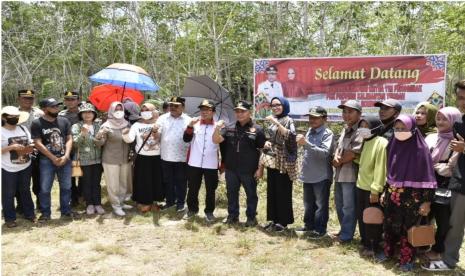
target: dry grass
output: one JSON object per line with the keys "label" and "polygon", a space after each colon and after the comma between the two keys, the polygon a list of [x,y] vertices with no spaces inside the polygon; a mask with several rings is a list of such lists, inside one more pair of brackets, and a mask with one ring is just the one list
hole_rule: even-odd
{"label": "dry grass", "polygon": [[[302,275],[394,275],[400,274],[393,261],[380,265],[359,256],[357,242],[342,246],[334,244],[327,238],[316,241],[303,238],[292,234],[276,235],[268,235],[258,228],[248,229],[242,226],[229,227],[220,222],[227,215],[225,189],[223,182],[218,189],[218,207],[215,213],[220,221],[210,225],[204,222],[203,214],[190,221],[184,221],[174,211],[142,214],[132,210],[124,220],[109,214],[102,216],[84,217],[79,221],[66,222],[59,219],[58,205],[58,192],[55,184],[53,196],[52,221],[44,225],[33,225],[22,219],[17,220],[20,226],[14,229],[2,228],[2,274],[7,275],[204,275],[273,275],[277,274]],[[296,183],[294,193],[295,227],[302,225],[303,209],[301,184]],[[258,220],[263,223],[266,217],[265,208],[266,185],[262,183],[258,188],[260,196]],[[338,226],[334,210],[331,211],[330,230],[337,230]],[[465,268],[465,248],[462,248],[462,260],[459,265]],[[245,207],[245,195],[241,190],[241,207]],[[245,220],[245,208],[241,208],[241,221]],[[426,274],[420,268],[415,273]],[[453,273],[459,275],[464,270],[458,270]],[[110,206],[106,203],[105,207],[109,212]],[[202,193],[200,198],[202,203],[204,198]]]}

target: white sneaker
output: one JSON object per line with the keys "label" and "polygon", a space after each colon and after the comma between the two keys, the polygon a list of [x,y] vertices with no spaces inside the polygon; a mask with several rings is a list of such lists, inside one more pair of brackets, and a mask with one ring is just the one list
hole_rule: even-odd
{"label": "white sneaker", "polygon": [[121,216],[121,217],[126,215],[126,213],[121,209],[123,208],[117,207],[119,208],[114,208],[113,211],[117,216]]}
{"label": "white sneaker", "polygon": [[105,214],[105,212],[104,208],[100,205],[96,205],[95,208],[96,212],[100,215]]}
{"label": "white sneaker", "polygon": [[129,210],[133,208],[133,206],[127,204],[123,204],[122,207],[122,209],[127,210]]}
{"label": "white sneaker", "polygon": [[93,215],[95,212],[96,211],[94,205],[88,205],[86,209],[87,216],[88,215]]}

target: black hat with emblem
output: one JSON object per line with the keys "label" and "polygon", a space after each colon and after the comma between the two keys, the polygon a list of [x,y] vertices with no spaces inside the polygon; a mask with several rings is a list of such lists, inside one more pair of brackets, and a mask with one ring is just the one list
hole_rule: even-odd
{"label": "black hat with emblem", "polygon": [[18,96],[25,97],[34,97],[35,95],[35,91],[31,89],[21,89],[23,90],[18,90]]}
{"label": "black hat with emblem", "polygon": [[268,67],[264,70],[268,73],[277,73],[278,69],[274,66],[273,65]]}
{"label": "black hat with emblem", "polygon": [[251,110],[252,105],[249,102],[242,100],[240,101],[239,101],[234,109],[234,110],[238,109],[245,110]]}
{"label": "black hat with emblem", "polygon": [[173,97],[172,97],[168,103],[171,104],[182,104],[184,107],[185,102],[185,98],[175,96]]}
{"label": "black hat with emblem", "polygon": [[202,101],[198,107],[198,108],[205,107],[212,108],[214,112],[215,110],[215,105],[211,100],[206,99],[202,100]]}
{"label": "black hat with emblem", "polygon": [[78,99],[79,97],[79,92],[77,91],[68,91],[64,92],[64,98],[67,99]]}

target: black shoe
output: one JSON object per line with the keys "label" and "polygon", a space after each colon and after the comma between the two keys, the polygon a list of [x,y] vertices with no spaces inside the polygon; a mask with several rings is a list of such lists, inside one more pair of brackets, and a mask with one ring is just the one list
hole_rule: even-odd
{"label": "black shoe", "polygon": [[314,230],[309,228],[310,227],[304,226],[299,228],[298,228],[294,231],[299,232],[310,232]]}
{"label": "black shoe", "polygon": [[274,221],[273,223],[272,221],[268,223],[263,226],[263,228],[265,231],[269,231],[273,229],[274,225]]}
{"label": "black shoe", "polygon": [[216,218],[213,213],[206,213],[205,216],[205,221],[208,223],[213,223],[216,219]]}
{"label": "black shoe", "polygon": [[247,220],[245,224],[246,227],[255,227],[258,223],[256,219],[257,218],[247,218]]}
{"label": "black shoe", "polygon": [[50,220],[51,218],[50,216],[44,215],[43,214],[39,217],[38,221],[41,222],[45,222]]}
{"label": "black shoe", "polygon": [[185,212],[186,211],[186,207],[184,206],[177,206],[176,208],[176,212],[181,213]]}
{"label": "black shoe", "polygon": [[230,225],[236,224],[239,223],[239,219],[236,217],[229,217],[229,216],[225,219],[224,223]]}
{"label": "black shoe", "polygon": [[325,235],[326,237],[326,233],[320,233],[316,231],[311,231],[308,236],[311,239],[320,239],[324,237]]}
{"label": "black shoe", "polygon": [[193,211],[189,211],[184,215],[183,219],[186,220],[188,220],[194,218],[197,214],[198,213]]}
{"label": "black shoe", "polygon": [[62,214],[61,217],[62,219],[69,220],[77,220],[81,219],[81,216],[76,212],[72,212],[74,211],[70,212],[66,214]]}
{"label": "black shoe", "polygon": [[169,209],[175,206],[173,205],[175,204],[169,205],[166,204],[162,206],[161,209],[162,210],[164,211]]}
{"label": "black shoe", "polygon": [[25,219],[30,221],[30,222],[34,224],[37,223],[37,219],[34,215],[33,217],[25,218]]}
{"label": "black shoe", "polygon": [[274,232],[281,233],[287,230],[287,227],[282,225],[278,223],[274,225]]}

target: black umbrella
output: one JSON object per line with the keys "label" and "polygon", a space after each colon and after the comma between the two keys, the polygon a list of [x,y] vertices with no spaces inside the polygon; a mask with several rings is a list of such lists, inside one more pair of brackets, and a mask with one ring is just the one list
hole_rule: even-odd
{"label": "black umbrella", "polygon": [[185,106],[185,112],[191,116],[199,116],[199,106],[203,99],[208,99],[215,103],[216,109],[215,120],[224,120],[227,126],[235,125],[236,118],[235,120],[234,106],[229,92],[223,87],[207,76],[199,76],[195,77],[188,77],[185,82],[182,96],[186,99]]}

